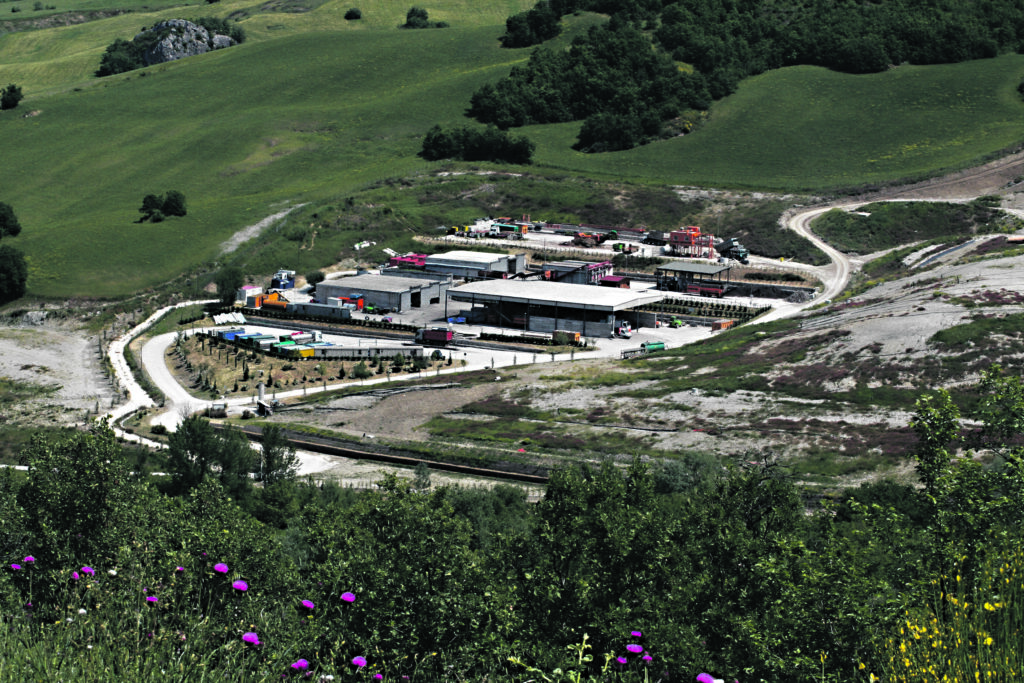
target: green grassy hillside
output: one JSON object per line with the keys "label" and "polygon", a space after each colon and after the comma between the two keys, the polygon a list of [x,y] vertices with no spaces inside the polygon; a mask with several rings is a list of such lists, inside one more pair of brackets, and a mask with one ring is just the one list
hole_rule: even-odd
{"label": "green grassy hillside", "polygon": [[[218,245],[236,230],[269,214],[279,202],[316,200],[349,191],[375,179],[408,172],[424,165],[416,156],[420,136],[435,121],[459,118],[468,92],[522,55],[492,49],[494,29],[450,29],[438,31],[303,34],[239,47],[121,77],[82,91],[24,101],[18,111],[36,109],[42,113],[28,118],[0,117],[0,136],[17,143],[7,146],[0,181],[5,200],[14,204],[26,231],[17,239],[31,259],[30,290],[43,295],[115,295],[170,278],[191,263],[216,256]],[[134,223],[144,194],[179,188],[189,199],[189,216],[155,225]],[[459,70],[439,67],[437,53],[460,55]]]}
{"label": "green grassy hillside", "polygon": [[933,174],[940,169],[963,167],[992,152],[1012,145],[1024,139],[1024,104],[1015,89],[1024,73],[1024,55],[1012,54],[993,59],[938,66],[901,66],[879,74],[849,75],[809,66],[784,68],[743,81],[736,94],[714,103],[709,121],[697,133],[614,154],[587,155],[565,151],[574,142],[579,124],[560,124],[527,131],[539,144],[538,161],[586,173],[648,177],[686,184],[817,191]]}
{"label": "green grassy hillside", "polygon": [[[304,12],[280,12],[250,0],[224,0],[217,4],[129,14],[75,26],[0,35],[0,83],[19,82],[27,96],[18,109],[0,114],[4,162],[0,167],[1,200],[13,204],[26,230],[14,241],[30,258],[30,293],[45,296],[117,296],[168,280],[190,266],[216,257],[224,239],[291,202],[331,203],[377,180],[436,168],[417,157],[422,135],[433,123],[462,124],[471,93],[528,57],[528,51],[501,50],[496,41],[508,12],[533,4],[522,0],[485,4],[451,0],[427,7],[432,19],[450,21],[452,29],[397,31],[408,7],[394,3],[308,2]],[[962,165],[1024,138],[1024,108],[1014,91],[1024,67],[1024,56],[1014,55],[953,66],[897,68],[881,75],[849,76],[804,66],[768,73],[744,83],[737,94],[715,105],[709,122],[696,134],[621,153],[587,156],[571,151],[577,125],[541,126],[522,130],[538,143],[536,170],[670,184],[704,184],[789,189],[815,189],[880,181]],[[101,80],[91,76],[106,45],[162,18],[202,14],[238,16],[251,39],[239,47]],[[188,197],[189,216],[155,225],[135,223],[143,195],[178,188]],[[347,22],[342,14],[356,3],[365,19]],[[576,31],[597,19],[575,17]]]}

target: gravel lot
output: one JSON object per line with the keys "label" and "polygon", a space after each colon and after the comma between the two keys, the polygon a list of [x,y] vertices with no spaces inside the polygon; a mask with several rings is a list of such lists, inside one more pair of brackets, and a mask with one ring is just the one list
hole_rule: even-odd
{"label": "gravel lot", "polygon": [[109,382],[102,372],[97,342],[85,333],[60,323],[44,323],[40,325],[12,327],[0,327],[0,376],[41,385],[61,387],[58,392],[31,401],[18,407],[5,417],[9,420],[25,424],[71,424],[83,421],[85,410],[95,410],[97,403],[101,409],[110,407],[113,390]]}

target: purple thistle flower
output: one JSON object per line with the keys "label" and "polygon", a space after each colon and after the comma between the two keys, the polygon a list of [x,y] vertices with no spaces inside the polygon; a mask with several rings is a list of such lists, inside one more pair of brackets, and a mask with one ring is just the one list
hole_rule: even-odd
{"label": "purple thistle flower", "polygon": [[383,680],[383,675],[379,673],[378,673],[374,675],[374,679],[377,680]]}
{"label": "purple thistle flower", "polygon": [[71,578],[76,581],[80,579],[80,575],[77,571],[73,571],[71,575]]}
{"label": "purple thistle flower", "polygon": [[361,668],[367,664],[367,660],[362,656],[357,656],[352,659],[352,664],[357,667]]}
{"label": "purple thistle flower", "polygon": [[616,660],[620,665],[624,665],[628,663],[628,660],[624,657],[620,656],[616,658]]}
{"label": "purple thistle flower", "polygon": [[651,662],[653,659],[649,654],[645,654],[642,658],[643,661],[647,662]]}
{"label": "purple thistle flower", "polygon": [[36,561],[34,557],[30,555],[26,556],[23,560],[26,564],[30,564],[35,562]]}
{"label": "purple thistle flower", "polygon": [[643,646],[636,644],[629,644],[625,647],[630,653],[637,654],[643,652]]}
{"label": "purple thistle flower", "polygon": [[158,602],[158,598],[155,596],[146,596],[146,601],[151,603],[155,603]]}
{"label": "purple thistle flower", "polygon": [[243,634],[242,639],[245,642],[254,645],[260,645],[260,642],[257,633],[253,632],[247,632]]}
{"label": "purple thistle flower", "polygon": [[309,668],[309,662],[305,659],[300,658],[290,666],[297,671],[303,671]]}
{"label": "purple thistle flower", "polygon": [[356,597],[353,593],[349,592],[345,592],[340,596],[342,600],[346,602],[351,603],[355,601]]}
{"label": "purple thistle flower", "polygon": [[244,592],[248,590],[248,583],[242,580],[237,580],[232,583],[232,588],[239,591]]}
{"label": "purple thistle flower", "polygon": [[709,674],[705,672],[701,672],[696,678],[697,683],[714,683],[715,679]]}
{"label": "purple thistle flower", "polygon": [[309,600],[302,600],[301,602],[302,606],[310,610],[311,610],[315,609],[315,603]]}
{"label": "purple thistle flower", "polygon": [[638,630],[634,630],[632,631],[631,632],[631,636],[638,638],[642,637],[642,632]]}
{"label": "purple thistle flower", "polygon": [[12,570],[17,571],[22,569],[21,565],[12,563],[10,566]]}
{"label": "purple thistle flower", "polygon": [[177,566],[175,569],[176,572],[184,572],[185,570],[186,569],[182,566]]}
{"label": "purple thistle flower", "polygon": [[92,576],[95,575],[95,570],[92,568],[88,566],[83,566],[81,569],[82,573],[85,574]]}
{"label": "purple thistle flower", "polygon": [[219,573],[226,574],[229,570],[228,566],[224,563],[218,563],[213,566],[214,571]]}

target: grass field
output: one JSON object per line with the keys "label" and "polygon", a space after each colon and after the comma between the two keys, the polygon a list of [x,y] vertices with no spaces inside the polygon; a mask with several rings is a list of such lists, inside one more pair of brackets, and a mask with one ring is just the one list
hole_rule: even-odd
{"label": "grass field", "polygon": [[[221,243],[238,230],[292,203],[333,204],[383,178],[394,178],[438,168],[417,158],[422,134],[434,123],[460,124],[471,93],[527,58],[529,52],[501,50],[496,41],[508,13],[533,3],[521,0],[485,4],[448,0],[428,7],[431,19],[449,21],[452,29],[397,31],[408,7],[386,2],[358,3],[365,19],[350,23],[342,18],[351,2],[293,3],[289,12],[272,10],[290,5],[237,0],[134,13],[74,26],[0,35],[0,83],[21,83],[27,97],[18,109],[0,114],[0,200],[13,204],[26,230],[10,243],[27,252],[31,295],[115,297],[166,281],[191,267],[218,258]],[[938,67],[902,67],[883,74],[856,77],[798,66],[745,81],[737,94],[716,104],[709,122],[696,134],[621,153],[587,156],[571,151],[577,124],[531,127],[522,131],[538,143],[535,171],[664,184],[704,184],[791,190],[857,185],[963,165],[1024,138],[1024,107],[1015,93],[1024,57],[1014,54],[993,60]],[[240,16],[250,39],[242,46],[102,80],[91,77],[106,45],[160,19],[204,14]],[[189,215],[153,225],[135,223],[143,195],[180,189],[188,199]],[[572,18],[576,31],[597,20],[586,16]]]}
{"label": "grass field", "polygon": [[714,104],[709,121],[695,134],[610,155],[587,155],[565,151],[574,141],[579,125],[565,123],[526,131],[539,145],[536,161],[578,173],[639,176],[684,184],[772,189],[786,191],[820,191],[922,176],[971,164],[986,155],[1024,140],[1024,104],[1015,89],[1024,73],[1024,55],[1012,54],[989,60],[925,67],[904,65],[879,74],[847,75],[816,67],[792,67],[762,74],[742,82],[737,93]]}

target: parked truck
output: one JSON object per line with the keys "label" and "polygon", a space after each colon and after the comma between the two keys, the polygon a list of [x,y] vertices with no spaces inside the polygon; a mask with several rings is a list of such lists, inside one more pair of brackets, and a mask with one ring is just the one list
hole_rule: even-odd
{"label": "parked truck", "polygon": [[729,238],[720,241],[715,245],[715,249],[721,257],[732,259],[744,264],[749,264],[749,251],[735,238]]}
{"label": "parked truck", "polygon": [[440,327],[424,328],[417,331],[415,338],[416,342],[426,345],[435,346],[445,346],[451,342],[454,338],[454,332],[448,328]]}
{"label": "parked truck", "polygon": [[668,244],[670,240],[670,233],[661,231],[654,231],[647,233],[643,240],[643,244],[663,246]]}

